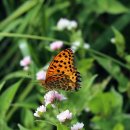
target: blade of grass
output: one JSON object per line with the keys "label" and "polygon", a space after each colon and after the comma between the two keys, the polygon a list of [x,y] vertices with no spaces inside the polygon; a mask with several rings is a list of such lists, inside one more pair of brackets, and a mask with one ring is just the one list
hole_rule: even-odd
{"label": "blade of grass", "polygon": [[[16,102],[20,102],[24,100],[25,98],[29,93],[32,89],[34,85],[31,83],[29,83],[25,88],[25,89],[22,93],[18,98]],[[8,120],[6,121],[9,121],[11,117],[14,113],[14,112],[20,107],[16,106],[12,108],[7,115],[6,119]]]}
{"label": "blade of grass", "polygon": [[17,47],[17,45],[14,45],[13,47],[12,45],[8,51],[8,53],[4,53],[6,54],[2,57],[0,64],[0,68],[2,68],[10,58],[16,51]]}
{"label": "blade of grass", "polygon": [[23,14],[29,10],[36,5],[38,1],[33,0],[31,1],[27,1],[13,13],[11,13],[13,14],[9,16],[4,20],[0,23],[0,30],[2,30],[10,23],[15,19]]}
{"label": "blade of grass", "polygon": [[0,84],[0,92],[3,87],[5,83],[5,80],[3,80]]}
{"label": "blade of grass", "polygon": [[[10,37],[19,38],[17,37],[21,38],[25,38],[39,40],[48,41],[52,41],[50,42],[55,41],[59,40],[60,39],[55,39],[47,37],[40,36],[32,35],[24,34],[10,33],[5,33],[1,32],[0,35],[0,36],[5,37]],[[66,44],[68,44],[68,42],[64,41],[62,41]]]}
{"label": "blade of grass", "polygon": [[10,105],[13,100],[18,88],[19,88],[20,84],[21,84],[22,80],[19,81],[8,88],[4,91],[0,97],[0,102],[1,100],[0,107],[0,114],[1,118],[5,118],[5,115],[10,106]]}

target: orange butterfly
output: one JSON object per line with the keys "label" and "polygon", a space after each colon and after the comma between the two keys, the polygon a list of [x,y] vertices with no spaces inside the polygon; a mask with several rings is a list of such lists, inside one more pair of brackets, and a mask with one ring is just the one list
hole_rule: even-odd
{"label": "orange butterfly", "polygon": [[47,71],[46,78],[45,80],[41,80],[41,84],[44,85],[45,85],[46,88],[50,90],[54,89],[71,90],[77,90],[81,87],[80,86],[79,82],[81,82],[80,79],[81,78],[80,74],[74,66],[74,57],[73,53],[71,49],[66,49],[62,51],[58,54],[58,55],[54,57],[53,61],[51,62],[49,67]]}

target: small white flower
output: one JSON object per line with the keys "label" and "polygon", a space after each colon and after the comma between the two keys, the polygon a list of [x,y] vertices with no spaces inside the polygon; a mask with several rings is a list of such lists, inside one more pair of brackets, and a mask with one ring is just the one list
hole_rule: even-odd
{"label": "small white flower", "polygon": [[72,113],[68,110],[61,112],[58,116],[57,114],[57,119],[61,122],[65,122],[68,118],[68,120],[71,119],[72,119]]}
{"label": "small white flower", "polygon": [[36,117],[40,117],[37,110],[36,112],[35,110],[34,116]]}
{"label": "small white flower", "polygon": [[81,44],[81,42],[79,41],[75,41],[74,43],[73,41],[71,48],[74,52],[78,49]]}
{"label": "small white flower", "polygon": [[60,101],[68,99],[64,96],[65,95],[60,94],[56,91],[50,91],[46,93],[44,97],[45,105],[46,107],[48,104],[52,104],[52,106],[54,106],[53,102],[56,100]]}
{"label": "small white flower", "polygon": [[45,111],[46,113],[46,107],[43,105],[42,105],[38,107],[34,114],[35,117],[40,117]]}
{"label": "small white flower", "polygon": [[42,112],[46,112],[46,107],[43,105],[42,105],[36,109],[38,110],[36,111]]}
{"label": "small white flower", "polygon": [[91,110],[88,108],[89,107],[85,108],[85,112],[89,112]]}
{"label": "small white flower", "polygon": [[27,71],[29,68],[30,67],[27,66],[23,67],[23,70]]}
{"label": "small white flower", "polygon": [[68,30],[71,30],[77,28],[77,22],[73,20],[74,21],[70,21],[68,26],[67,27]]}
{"label": "small white flower", "polygon": [[112,38],[110,39],[111,43],[115,43],[116,41],[116,39],[114,38]]}
{"label": "small white flower", "polygon": [[24,57],[20,62],[20,65],[24,67],[29,65],[31,63],[31,59],[30,56],[28,56]]}
{"label": "small white flower", "polygon": [[87,43],[85,43],[84,46],[85,49],[89,49],[90,47],[91,46]]}
{"label": "small white flower", "polygon": [[58,30],[63,30],[67,28],[69,24],[69,20],[64,18],[62,18],[58,21],[57,26]]}
{"label": "small white flower", "polygon": [[72,126],[71,129],[72,130],[81,130],[83,128],[84,124],[82,123],[77,122],[77,123]]}
{"label": "small white flower", "polygon": [[52,50],[56,50],[62,48],[63,44],[63,42],[61,41],[54,41],[56,42],[52,42],[50,45],[50,49]]}
{"label": "small white flower", "polygon": [[79,47],[81,43],[80,41],[76,41],[71,44],[74,46]]}
{"label": "small white flower", "polygon": [[37,71],[36,78],[38,80],[45,80],[46,76],[46,72],[42,70],[38,72]]}

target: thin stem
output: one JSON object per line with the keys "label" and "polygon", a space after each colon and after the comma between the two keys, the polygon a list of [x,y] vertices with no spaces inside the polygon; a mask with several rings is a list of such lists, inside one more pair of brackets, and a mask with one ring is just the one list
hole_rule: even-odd
{"label": "thin stem", "polygon": [[[33,39],[47,41],[52,41],[50,42],[54,41],[58,41],[60,39],[57,39],[46,37],[34,35],[23,34],[13,33],[4,32],[0,32],[0,36],[7,37],[14,37],[19,38],[17,37],[22,38],[24,38]],[[66,44],[68,44],[68,42],[64,41],[62,41]]]}
{"label": "thin stem", "polygon": [[57,126],[56,123],[53,122],[49,120],[37,120],[34,122],[45,122],[49,124]]}
{"label": "thin stem", "polygon": [[94,53],[103,57],[107,57],[105,58],[109,59],[123,67],[129,70],[130,70],[130,67],[125,65],[125,64],[115,59],[114,58],[100,52],[96,51],[92,49],[89,49],[90,52]]}

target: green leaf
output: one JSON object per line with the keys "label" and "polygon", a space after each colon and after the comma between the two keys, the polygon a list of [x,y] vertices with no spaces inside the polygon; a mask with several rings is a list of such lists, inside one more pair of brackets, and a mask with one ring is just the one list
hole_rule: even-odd
{"label": "green leaf", "polygon": [[15,71],[17,72],[13,72],[4,77],[4,81],[5,79],[6,81],[11,79],[14,78],[12,79],[17,78],[31,78],[28,74],[28,72],[22,71]]}
{"label": "green leaf", "polygon": [[112,43],[115,44],[117,52],[117,54],[121,57],[123,57],[125,52],[125,40],[122,34],[114,27],[112,27],[113,33],[114,31],[115,39],[114,37],[115,41],[115,42]]}
{"label": "green leaf", "polygon": [[113,60],[109,59],[108,59],[104,57],[93,55],[93,56],[102,67],[115,79],[118,81],[119,85],[118,87],[121,92],[123,92],[127,90],[127,87],[128,81],[127,77],[124,77],[126,76],[122,74],[124,73],[122,73],[120,68],[119,65],[111,61]]}
{"label": "green leaf", "polygon": [[12,49],[9,49],[8,53],[5,53],[1,59],[0,66],[0,68],[4,68],[2,67],[5,66],[10,58],[13,56],[17,49],[17,45],[13,45],[15,46],[9,47]]}
{"label": "green leaf", "polygon": [[104,118],[105,117],[103,116],[108,117],[111,115],[111,117],[114,112],[114,114],[118,113],[117,114],[121,112],[122,104],[122,99],[121,95],[119,95],[114,89],[112,90],[110,91],[112,92],[101,93],[97,94],[94,98],[93,97],[89,103],[89,107],[92,112],[96,114],[100,114],[100,116]]}
{"label": "green leaf", "polygon": [[7,122],[4,120],[0,118],[0,129],[3,130],[13,130],[7,126]]}
{"label": "green leaf", "polygon": [[5,81],[2,81],[0,84],[0,91],[2,89],[5,83]]}
{"label": "green leaf", "polygon": [[18,124],[19,129],[22,130],[31,130],[24,127],[20,124]]}
{"label": "green leaf", "polygon": [[70,129],[66,126],[62,124],[57,124],[57,130],[68,130]]}
{"label": "green leaf", "polygon": [[122,125],[124,124],[118,123],[114,126],[113,130],[125,130],[124,126]]}
{"label": "green leaf", "polygon": [[0,30],[4,29],[5,27],[9,25],[12,21],[20,16],[29,10],[37,4],[37,1],[28,1],[26,2],[15,11],[13,12],[15,13],[13,13],[4,20],[1,22],[0,26]]}
{"label": "green leaf", "polygon": [[125,129],[126,130],[130,130],[130,115],[128,114],[123,114],[123,122]]}
{"label": "green leaf", "polygon": [[78,68],[80,68],[80,72],[83,73],[89,70],[89,68],[90,70],[93,64],[94,60],[93,58],[89,58],[85,59],[80,60],[79,64],[78,62]]}
{"label": "green leaf", "polygon": [[6,116],[5,115],[11,104],[11,103],[13,100],[18,88],[19,88],[19,87],[21,83],[21,81],[18,81],[18,82],[14,84],[4,91],[0,97],[0,102],[1,100],[0,107],[0,116],[1,118],[5,118]]}
{"label": "green leaf", "polygon": [[25,126],[29,128],[33,127],[34,123],[33,125],[34,121],[34,116],[32,112],[33,111],[31,111],[27,109],[23,109],[21,114],[22,118],[21,116],[22,120],[22,121],[24,125]]}
{"label": "green leaf", "polygon": [[127,60],[128,65],[130,65],[130,55],[126,55],[125,58],[126,62]]}
{"label": "green leaf", "polygon": [[71,92],[69,93],[68,98],[69,99],[71,100],[65,104],[63,105],[65,106],[61,105],[65,108],[63,109],[68,109],[68,106],[70,106],[70,111],[74,114],[76,115],[78,112],[78,114],[83,110],[86,108],[87,108],[88,102],[91,98],[92,96],[91,92],[90,91],[94,82],[95,78],[96,80],[97,75],[93,75],[95,76],[89,76],[88,78],[88,75],[86,79],[84,75],[84,77],[83,84],[82,82],[81,89],[75,93]]}
{"label": "green leaf", "polygon": [[98,9],[96,10],[101,13],[107,12],[113,14],[117,14],[124,13],[128,11],[128,9],[118,1],[116,0],[100,0],[95,2],[97,2]]}
{"label": "green leaf", "polygon": [[47,12],[46,10],[46,14],[48,17],[52,17],[54,14],[55,13],[59,12],[67,8],[68,6],[69,8],[70,3],[67,1],[63,1],[60,3],[61,2],[57,3],[57,6],[53,6],[50,8],[46,8]]}
{"label": "green leaf", "polygon": [[[5,26],[4,30],[1,31],[3,32],[10,32],[16,28],[22,21],[22,19],[20,18],[18,19],[17,19],[12,22],[6,27]],[[2,41],[4,37],[0,37],[0,41]]]}

